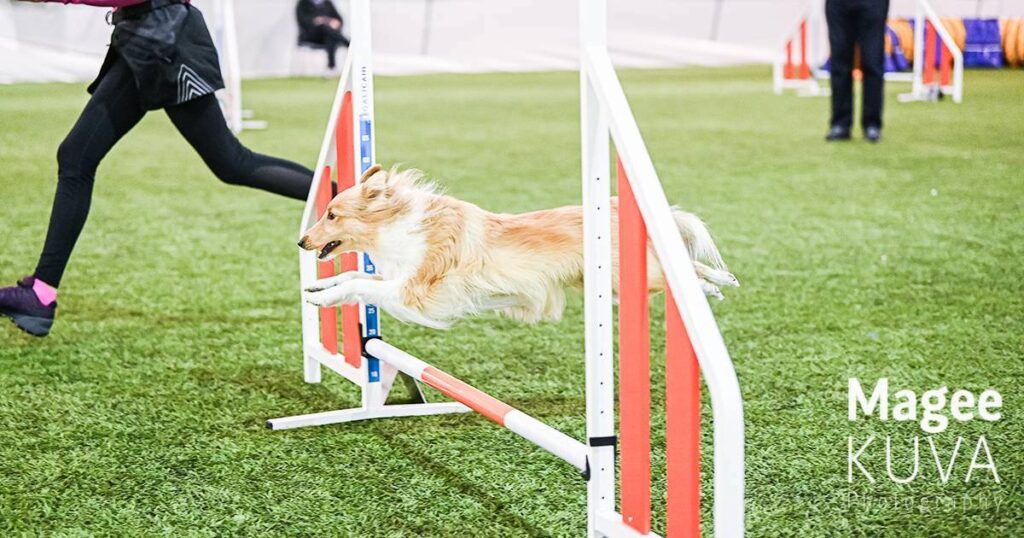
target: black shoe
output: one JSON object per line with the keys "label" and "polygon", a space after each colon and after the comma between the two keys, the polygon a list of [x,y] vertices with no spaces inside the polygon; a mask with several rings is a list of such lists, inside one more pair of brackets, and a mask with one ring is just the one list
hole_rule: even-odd
{"label": "black shoe", "polygon": [[34,336],[43,337],[49,333],[54,321],[57,304],[43,305],[32,288],[35,281],[34,277],[25,277],[14,286],[0,289],[0,315],[10,317],[19,328]]}
{"label": "black shoe", "polygon": [[839,126],[832,126],[828,132],[825,138],[826,141],[841,141],[850,140],[851,138],[850,129]]}
{"label": "black shoe", "polygon": [[880,141],[881,137],[881,127],[870,126],[865,128],[864,132],[864,136],[867,141],[872,143],[876,143]]}

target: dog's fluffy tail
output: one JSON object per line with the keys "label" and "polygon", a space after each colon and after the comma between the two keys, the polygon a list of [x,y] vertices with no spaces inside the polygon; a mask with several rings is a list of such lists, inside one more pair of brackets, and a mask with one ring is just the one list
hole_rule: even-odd
{"label": "dog's fluffy tail", "polygon": [[685,243],[694,261],[701,261],[716,269],[727,271],[727,267],[704,222],[695,215],[684,211],[674,206],[672,212],[677,225],[682,233]]}

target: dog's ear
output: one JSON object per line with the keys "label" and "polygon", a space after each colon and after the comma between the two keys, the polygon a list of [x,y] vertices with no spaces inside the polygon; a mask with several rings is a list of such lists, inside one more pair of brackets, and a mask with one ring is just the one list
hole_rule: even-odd
{"label": "dog's ear", "polygon": [[386,198],[388,194],[388,187],[382,182],[375,182],[364,183],[362,187],[362,196],[364,200],[369,201],[375,200],[379,198]]}
{"label": "dog's ear", "polygon": [[389,172],[383,171],[379,165],[375,165],[368,170],[361,181],[361,189],[363,200],[371,201],[380,198],[387,198],[390,194],[391,187],[388,184]]}
{"label": "dog's ear", "polygon": [[377,173],[383,169],[379,163],[372,166],[364,172],[360,180],[360,183],[365,182]]}

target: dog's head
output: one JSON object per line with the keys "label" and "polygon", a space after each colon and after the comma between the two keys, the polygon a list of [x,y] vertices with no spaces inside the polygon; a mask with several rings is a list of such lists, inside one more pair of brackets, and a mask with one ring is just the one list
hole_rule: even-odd
{"label": "dog's head", "polygon": [[392,179],[396,174],[396,168],[386,172],[377,164],[365,172],[358,184],[339,193],[329,204],[326,211],[316,224],[307,230],[298,244],[305,250],[317,251],[320,260],[330,260],[343,252],[373,250],[380,227],[397,218],[405,209],[405,204],[395,196],[397,188]]}

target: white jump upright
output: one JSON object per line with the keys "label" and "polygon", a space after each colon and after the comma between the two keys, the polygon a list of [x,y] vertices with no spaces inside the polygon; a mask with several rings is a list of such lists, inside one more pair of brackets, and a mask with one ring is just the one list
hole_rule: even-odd
{"label": "white jump upright", "polygon": [[[898,96],[899,101],[903,102],[936,100],[942,95],[950,95],[954,103],[961,103],[963,99],[963,54],[928,0],[917,0],[916,5],[914,33],[914,54],[913,73],[911,79],[912,87],[910,92]],[[936,37],[940,40],[941,46],[936,48]],[[936,63],[940,64],[936,74]]]}
{"label": "white jump upright", "polygon": [[246,129],[261,130],[267,128],[267,122],[253,119],[253,111],[243,108],[241,81],[241,71],[234,4],[234,0],[212,0],[209,11],[211,34],[218,51],[225,88],[216,92],[229,127],[237,134]]}
{"label": "white jump upright", "polygon": [[[610,198],[609,133],[618,153],[619,169],[620,223],[630,220],[629,198],[633,198],[646,233],[632,234],[637,242],[651,240],[668,282],[669,344],[672,336],[672,303],[677,306],[691,346],[711,396],[714,426],[714,532],[719,538],[744,535],[744,429],[742,403],[737,376],[708,303],[700,287],[686,247],[671,214],[670,207],[610,59],[606,43],[606,0],[580,0],[582,161],[585,226],[585,301],[588,438],[601,439],[614,434],[612,341],[611,235],[608,231]],[[647,508],[647,525],[630,525],[628,514],[621,515],[614,510],[615,484],[612,449],[591,443],[591,476],[588,499],[590,535],[624,536],[630,532],[649,533],[649,504]],[[672,506],[672,470],[670,466],[668,519],[671,534],[674,516],[690,520],[676,528],[687,536],[694,535],[694,507]],[[646,267],[630,273],[620,268],[620,331],[626,323],[621,311],[627,298],[626,279],[631,276],[646,279]],[[640,495],[643,491],[624,491],[634,478],[623,473],[623,500]],[[629,371],[623,363],[623,338],[620,342],[620,378]],[[666,370],[670,370],[681,357],[668,356]],[[629,460],[623,443],[623,466]],[[669,401],[669,429],[673,418]],[[636,260],[643,260],[643,248]],[[673,463],[669,446],[669,465]],[[649,423],[637,426],[649,429]],[[623,441],[627,432],[623,423]],[[646,290],[646,280],[639,289]]]}
{"label": "white jump upright", "polygon": [[801,16],[799,25],[795,34],[786,41],[784,55],[773,62],[773,89],[778,96],[788,89],[792,89],[800,96],[818,96],[824,94],[818,79],[827,77],[827,73],[822,72],[814,66],[821,61],[822,51],[827,51],[827,47],[822,45],[822,37],[824,30],[824,0],[811,0]]}
{"label": "white jump upright", "polygon": [[[580,0],[580,64],[583,202],[584,206],[586,441],[578,441],[382,340],[377,309],[372,305],[341,306],[342,339],[338,344],[338,309],[302,304],[304,368],[306,382],[319,383],[323,366],[360,386],[362,397],[360,407],[270,420],[269,428],[283,429],[367,419],[475,411],[571,465],[587,480],[587,537],[658,537],[651,524],[650,358],[646,255],[649,238],[665,272],[671,292],[666,295],[666,441],[667,479],[666,534],[675,538],[700,535],[700,373],[707,385],[714,414],[714,536],[733,538],[744,534],[744,429],[741,397],[736,374],[637,126],[606,50],[606,0]],[[375,162],[374,109],[369,0],[352,0],[350,18],[352,39],[301,224],[300,236],[318,219],[337,190],[348,188]],[[617,150],[620,235],[619,342],[619,399],[616,407],[612,274],[610,140]],[[341,271],[374,272],[373,262],[364,254],[344,254],[339,263],[318,261],[314,252],[300,251],[301,287]],[[421,398],[417,403],[397,405],[386,403],[391,387],[400,374]],[[416,383],[430,386],[455,402],[426,403]],[[616,478],[617,454],[621,465],[621,478]],[[621,418],[616,432],[616,412]]]}
{"label": "white jump upright", "polygon": [[[386,362],[363,356],[362,339],[380,337],[378,310],[374,305],[345,305],[342,309],[342,348],[339,348],[337,309],[316,307],[302,302],[302,327],[305,382],[320,383],[322,367],[326,367],[360,387],[362,395],[360,407],[269,420],[270,429],[285,429],[376,418],[425,415],[470,411],[467,406],[456,402],[428,403],[424,402],[395,405],[385,404],[399,370]],[[337,189],[342,190],[353,185],[374,162],[375,149],[372,49],[369,0],[352,0],[350,13],[351,42],[329,118],[312,185],[300,225],[299,236],[315,223],[335,193],[333,182],[337,180]],[[334,262],[319,263],[314,252],[300,251],[300,291],[318,279],[338,273],[339,269]],[[340,271],[360,270],[373,274],[373,263],[366,255],[344,254],[340,261]]]}

